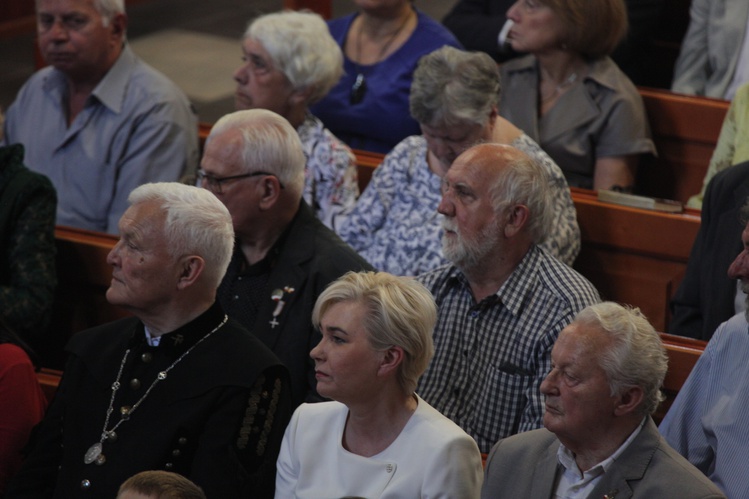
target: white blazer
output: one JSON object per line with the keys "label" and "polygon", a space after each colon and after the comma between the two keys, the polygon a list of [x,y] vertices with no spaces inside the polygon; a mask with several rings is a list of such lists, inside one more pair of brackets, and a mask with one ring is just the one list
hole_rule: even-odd
{"label": "white blazer", "polygon": [[369,458],[350,453],[342,445],[342,438],[348,411],[346,406],[337,402],[302,404],[295,412],[286,430],[277,464],[276,498],[340,498],[353,496],[367,498],[447,498],[466,499],[479,498],[483,475],[480,452],[474,440],[455,424],[419,397],[417,408],[396,440],[380,454]]}

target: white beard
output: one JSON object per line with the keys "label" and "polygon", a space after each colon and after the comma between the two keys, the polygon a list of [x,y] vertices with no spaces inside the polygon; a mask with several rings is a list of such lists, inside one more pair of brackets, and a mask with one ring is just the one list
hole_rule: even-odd
{"label": "white beard", "polygon": [[499,237],[499,233],[500,229],[498,221],[485,227],[474,240],[470,240],[464,237],[460,232],[454,219],[447,218],[443,218],[442,224],[443,230],[453,232],[455,237],[449,237],[444,233],[442,239],[442,246],[445,257],[449,260],[457,267],[461,269],[472,269],[478,267],[485,258],[494,250],[496,245],[500,244]]}

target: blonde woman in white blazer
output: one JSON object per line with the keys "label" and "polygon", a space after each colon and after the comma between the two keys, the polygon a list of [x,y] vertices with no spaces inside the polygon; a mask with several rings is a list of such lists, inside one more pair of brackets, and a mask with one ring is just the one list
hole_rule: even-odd
{"label": "blonde woman in white blazer", "polygon": [[477,445],[471,437],[414,393],[418,377],[422,374],[433,354],[432,332],[436,319],[436,307],[430,293],[415,280],[383,273],[347,273],[330,285],[319,298],[313,312],[313,322],[322,332],[322,341],[310,352],[315,364],[318,393],[335,401],[301,405],[294,414],[285,434],[277,464],[276,498],[338,498],[351,496],[370,498],[478,498],[483,477],[481,458]]}

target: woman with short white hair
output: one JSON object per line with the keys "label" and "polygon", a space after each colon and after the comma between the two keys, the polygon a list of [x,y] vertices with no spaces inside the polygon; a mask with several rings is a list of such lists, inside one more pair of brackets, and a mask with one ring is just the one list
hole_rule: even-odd
{"label": "woman with short white hair", "polygon": [[339,47],[328,31],[326,23],[319,15],[309,12],[284,11],[261,16],[250,22],[242,41],[243,63],[233,74],[236,82],[235,103],[237,110],[260,108],[271,110],[287,119],[300,135],[306,158],[304,198],[319,218],[329,227],[334,228],[337,218],[352,208],[359,194],[355,158],[350,149],[327,129],[320,120],[310,113],[308,107],[323,98],[341,77],[343,70],[342,54]]}

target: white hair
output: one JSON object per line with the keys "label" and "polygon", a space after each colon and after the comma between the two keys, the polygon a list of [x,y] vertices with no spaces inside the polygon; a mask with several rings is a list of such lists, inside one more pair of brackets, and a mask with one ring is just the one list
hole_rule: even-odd
{"label": "white hair", "polygon": [[638,308],[629,308],[613,302],[604,302],[584,308],[575,318],[572,323],[596,327],[613,340],[614,346],[599,355],[599,364],[606,374],[609,384],[612,396],[619,395],[628,387],[637,386],[643,389],[644,397],[640,408],[642,415],[653,413],[664,398],[660,390],[666,375],[668,364],[668,357],[659,335]]}
{"label": "white hair", "polygon": [[250,109],[233,112],[219,119],[212,128],[206,144],[214,137],[231,130],[240,131],[243,140],[241,151],[244,172],[264,171],[275,175],[284,187],[301,198],[304,182],[304,174],[306,159],[299,135],[286,119],[274,112],[263,109]]}
{"label": "white hair", "polygon": [[319,15],[308,11],[282,11],[261,16],[250,22],[244,36],[259,42],[269,54],[275,67],[285,75],[295,90],[311,89],[308,104],[316,102],[323,98],[338,81],[343,73],[343,56],[338,43],[333,39],[325,22]]}
{"label": "white hair", "polygon": [[170,255],[176,258],[187,255],[197,255],[203,258],[205,262],[204,274],[217,289],[229,264],[233,250],[234,236],[231,216],[228,210],[220,200],[208,190],[173,182],[143,184],[133,190],[127,200],[132,206],[151,201],[158,202],[166,214],[164,226],[164,233]]}

